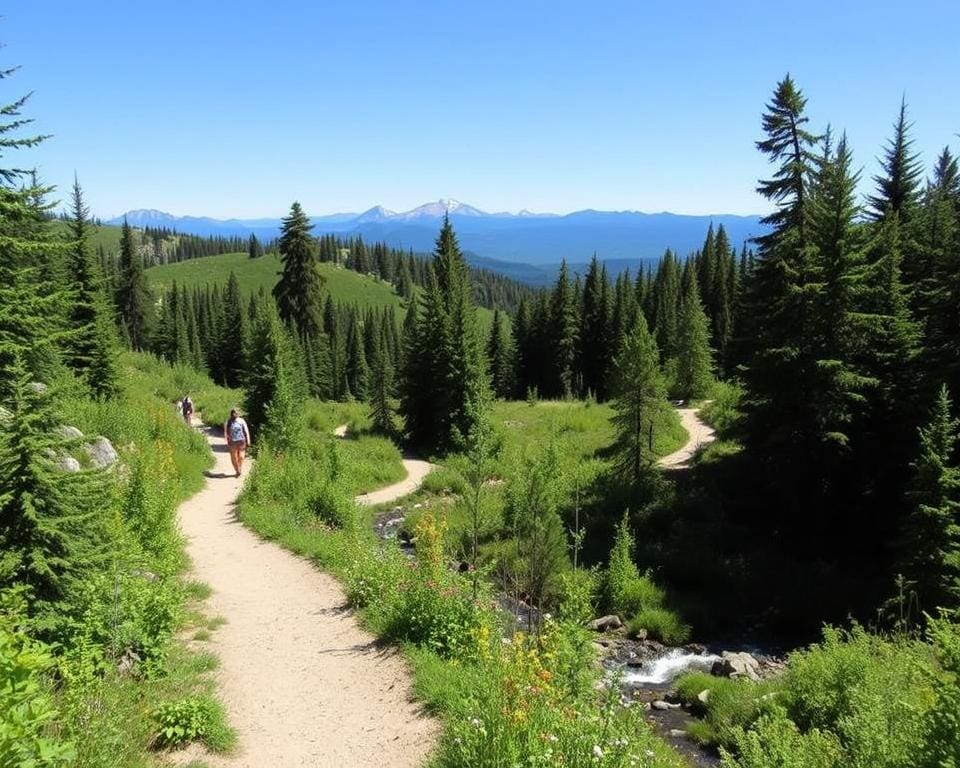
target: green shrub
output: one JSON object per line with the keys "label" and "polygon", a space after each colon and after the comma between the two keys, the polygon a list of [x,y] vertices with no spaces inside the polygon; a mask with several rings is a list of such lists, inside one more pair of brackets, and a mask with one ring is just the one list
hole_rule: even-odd
{"label": "green shrub", "polygon": [[721,749],[723,768],[846,768],[849,764],[844,761],[842,748],[834,734],[815,729],[802,733],[781,709],[761,717],[750,730],[734,729],[732,741],[737,757],[727,750]]}
{"label": "green shrub", "polygon": [[215,700],[207,696],[192,696],[166,703],[156,709],[154,716],[158,729],[156,743],[162,747],[174,747],[196,741],[203,741],[211,750],[220,752],[227,751],[233,746],[234,736],[225,723],[225,716],[222,706]]}
{"label": "green shrub", "polygon": [[[682,701],[704,714],[704,721],[690,733],[703,744],[722,745],[730,749],[734,746],[737,729],[749,728],[763,714],[774,710],[779,696],[777,682],[756,683],[746,679],[729,679],[698,672],[684,675],[677,681],[676,690]],[[710,691],[706,707],[697,698],[703,690]]]}
{"label": "green shrub", "polygon": [[829,627],[824,630],[822,642],[792,655],[784,680],[787,713],[802,731],[816,729],[833,732],[847,751],[847,763],[852,766],[896,766],[908,764],[922,740],[922,720],[929,707],[929,693],[922,681],[922,670],[929,667],[927,651],[917,642],[874,636],[855,624],[849,632]]}
{"label": "green shrub", "polygon": [[718,381],[713,384],[711,396],[712,401],[702,408],[699,415],[707,423],[722,433],[727,433],[736,427],[742,417],[740,406],[742,395],[742,389],[737,383]]}
{"label": "green shrub", "polygon": [[922,668],[925,679],[932,685],[933,702],[916,763],[918,768],[940,768],[944,766],[960,766],[960,625],[947,616],[930,621],[927,632],[929,640],[932,644],[938,665],[933,669]]}
{"label": "green shrub", "polygon": [[596,570],[577,569],[564,572],[560,576],[560,596],[557,614],[560,619],[579,625],[583,625],[592,619],[596,613],[596,604],[599,585],[599,575]]}
{"label": "green shrub", "polygon": [[356,520],[356,511],[354,502],[346,494],[338,484],[332,481],[326,481],[314,487],[307,498],[306,503],[309,512],[319,521],[332,528],[353,530]]}
{"label": "green shrub", "polygon": [[56,768],[67,765],[73,761],[75,754],[73,745],[57,739],[52,725],[58,716],[46,675],[53,666],[54,661],[49,648],[27,636],[18,625],[17,616],[6,613],[9,608],[14,615],[22,609],[22,599],[4,599],[0,619],[0,768]]}
{"label": "green shrub", "polygon": [[655,611],[661,606],[664,599],[664,592],[651,579],[648,574],[631,579],[626,582],[621,589],[617,601],[616,609],[619,614],[625,617],[635,616],[641,613]]}
{"label": "green shrub", "polygon": [[641,629],[645,630],[648,638],[655,639],[667,645],[681,645],[687,642],[690,636],[690,627],[682,622],[676,614],[666,608],[648,608],[642,610],[628,622],[628,632],[635,636]]}
{"label": "green shrub", "polygon": [[483,623],[483,608],[470,597],[471,586],[466,580],[451,574],[449,578],[440,580],[411,578],[400,588],[399,598],[392,606],[383,630],[383,638],[391,642],[410,643],[433,650],[440,655],[449,657],[456,656],[469,646],[474,633]]}

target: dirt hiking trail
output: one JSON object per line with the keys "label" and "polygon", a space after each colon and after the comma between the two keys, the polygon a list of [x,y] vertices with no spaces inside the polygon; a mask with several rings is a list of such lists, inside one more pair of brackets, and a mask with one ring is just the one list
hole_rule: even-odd
{"label": "dirt hiking trail", "polygon": [[659,464],[663,469],[684,469],[689,467],[691,459],[701,447],[715,440],[715,431],[698,417],[699,408],[678,408],[677,412],[680,416],[682,425],[688,434],[688,441],[682,448],[660,459]]}
{"label": "dirt hiking trail", "polygon": [[373,636],[361,628],[347,606],[342,586],[331,576],[275,544],[260,539],[236,520],[234,503],[243,481],[234,477],[225,444],[218,434],[207,432],[216,461],[204,489],[180,506],[179,519],[193,566],[193,575],[213,589],[206,606],[211,615],[225,617],[226,623],[214,633],[209,648],[221,661],[216,674],[219,694],[238,737],[238,749],[230,756],[204,754],[199,758],[212,768],[373,768],[403,768],[422,765],[434,744],[440,728],[412,699],[410,673],[400,653],[377,645]]}
{"label": "dirt hiking trail", "polygon": [[[429,462],[411,457],[405,454],[402,460],[402,464],[408,475],[405,479],[381,489],[356,496],[355,503],[366,506],[373,506],[394,501],[404,497],[419,489],[425,477],[435,466]],[[341,439],[346,439],[348,435],[348,425],[344,424],[335,428],[334,435]]]}

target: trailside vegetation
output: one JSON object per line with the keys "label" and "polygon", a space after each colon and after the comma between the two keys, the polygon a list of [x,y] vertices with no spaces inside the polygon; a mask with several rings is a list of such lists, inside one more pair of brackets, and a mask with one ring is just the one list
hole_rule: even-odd
{"label": "trailside vegetation", "polygon": [[[122,279],[114,297],[122,311],[115,312],[100,270],[90,251],[88,212],[78,183],[74,185],[72,215],[65,230],[50,220],[46,189],[27,171],[6,167],[0,171],[0,543],[0,765],[54,768],[71,765],[134,767],[148,763],[161,731],[153,710],[187,696],[212,703],[212,682],[201,674],[211,663],[186,651],[174,637],[188,626],[185,608],[190,595],[181,575],[185,561],[175,521],[176,504],[198,487],[210,457],[204,440],[186,426],[169,405],[187,384],[213,387],[192,369],[172,369],[151,358],[119,351],[118,326],[132,348],[144,346],[151,306],[139,260],[125,242]],[[25,97],[1,108],[0,152],[31,147],[44,137],[18,135],[31,121],[20,114]],[[211,747],[227,748],[231,732],[214,706],[204,732]],[[0,71],[3,86],[13,70]]]}

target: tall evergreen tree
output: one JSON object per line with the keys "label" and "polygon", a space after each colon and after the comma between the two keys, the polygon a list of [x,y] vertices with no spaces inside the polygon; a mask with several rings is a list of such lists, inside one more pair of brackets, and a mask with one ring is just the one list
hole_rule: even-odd
{"label": "tall evergreen tree", "polygon": [[868,198],[871,216],[878,220],[892,214],[899,216],[903,223],[907,223],[912,216],[917,205],[922,172],[917,155],[912,150],[913,141],[909,136],[911,125],[907,120],[906,100],[902,100],[898,117],[894,127],[894,135],[886,148],[882,162],[883,173],[874,176],[874,181],[877,185],[877,192]]}
{"label": "tall evergreen tree", "polygon": [[248,315],[235,273],[231,270],[223,296],[223,322],[220,337],[217,341],[221,363],[220,371],[224,384],[229,387],[241,386],[246,363],[245,353],[249,343],[249,326]]}
{"label": "tall evergreen tree", "polygon": [[613,422],[616,433],[615,445],[617,457],[616,466],[622,478],[633,487],[641,487],[647,479],[654,460],[652,437],[654,416],[666,396],[659,364],[659,355],[655,341],[649,332],[643,315],[639,314],[615,361],[614,387],[612,392],[614,413]]}
{"label": "tall evergreen tree", "polygon": [[584,286],[582,302],[581,322],[578,340],[578,365],[581,372],[585,392],[592,392],[598,400],[605,400],[607,393],[607,380],[611,357],[609,345],[610,323],[609,286],[605,267],[601,268],[594,254],[589,267]]}
{"label": "tall evergreen tree", "polygon": [[678,396],[684,399],[701,399],[708,396],[713,382],[712,372],[713,366],[709,341],[709,328],[708,321],[699,297],[698,280],[690,278],[684,288],[678,330],[678,345],[676,390]]}
{"label": "tall evergreen tree", "polygon": [[514,388],[513,373],[513,363],[509,343],[509,339],[503,327],[503,320],[499,310],[495,310],[487,346],[487,351],[492,389],[496,397],[507,399],[512,393]]}
{"label": "tall evergreen tree", "polygon": [[248,256],[252,259],[262,257],[264,253],[262,245],[255,234],[251,234],[248,243]]}
{"label": "tall evergreen tree", "polygon": [[654,287],[655,300],[654,323],[655,338],[663,361],[676,358],[678,337],[678,315],[681,297],[681,281],[678,263],[669,248],[665,253],[659,265]]}
{"label": "tall evergreen tree", "polygon": [[776,206],[776,210],[762,221],[771,228],[769,233],[757,239],[759,250],[758,261],[749,273],[740,337],[745,347],[742,351],[746,389],[744,407],[748,444],[779,465],[790,449],[805,451],[794,439],[796,428],[805,429],[806,425],[796,423],[796,411],[807,411],[807,393],[798,374],[800,355],[798,345],[804,338],[804,298],[801,287],[804,281],[809,242],[807,230],[809,189],[816,160],[812,151],[819,138],[806,130],[805,98],[788,75],[779,83],[762,121],[766,137],[756,145],[777,168],[772,178],[760,181],[757,191]]}
{"label": "tall evergreen tree", "polygon": [[416,337],[408,347],[401,396],[401,407],[410,441],[444,450],[458,443],[469,433],[473,419],[470,402],[485,382],[486,372],[476,321],[476,313],[471,294],[468,270],[449,220],[446,216],[436,242],[432,265],[433,278],[424,299],[422,316],[416,322]]}
{"label": "tall evergreen tree", "polygon": [[116,302],[121,323],[132,348],[136,351],[141,351],[147,348],[153,310],[153,305],[144,270],[143,261],[136,248],[132,229],[125,218],[122,227],[118,268],[118,281],[116,295]]}
{"label": "tall evergreen tree", "polygon": [[561,264],[559,275],[550,302],[551,353],[552,371],[549,394],[557,396],[570,397],[574,393],[576,356],[578,340],[578,327],[577,304],[569,278],[568,268],[564,259]]}
{"label": "tall evergreen tree", "polygon": [[930,421],[920,432],[920,455],[913,464],[913,477],[909,490],[909,499],[914,507],[907,521],[902,551],[901,567],[917,593],[921,609],[933,614],[935,608],[960,608],[960,472],[955,451],[960,432],[960,424],[951,414],[951,404],[946,387],[942,387],[930,415]]}
{"label": "tall evergreen tree", "polygon": [[323,279],[316,266],[315,242],[309,233],[313,228],[298,202],[294,202],[288,216],[283,219],[279,241],[279,250],[282,267],[279,280],[272,290],[281,320],[293,328],[302,339],[313,336],[322,331],[322,301]]}
{"label": "tall evergreen tree", "polygon": [[104,277],[90,247],[90,233],[89,210],[85,204],[79,182],[75,179],[72,192],[72,206],[70,228],[73,241],[68,256],[68,273],[72,281],[69,321],[70,335],[68,341],[69,363],[75,372],[82,377],[95,397],[110,398],[119,392],[119,369],[117,341],[112,312],[107,302],[104,289]]}
{"label": "tall evergreen tree", "polygon": [[366,400],[368,389],[368,368],[364,346],[364,338],[360,323],[354,311],[348,326],[346,341],[346,364],[345,373],[350,392],[359,400]]}
{"label": "tall evergreen tree", "polygon": [[393,369],[390,363],[383,344],[377,346],[377,353],[372,370],[372,381],[370,387],[370,394],[371,420],[376,430],[390,437],[394,436],[396,429],[394,419],[393,406],[391,401],[393,386]]}

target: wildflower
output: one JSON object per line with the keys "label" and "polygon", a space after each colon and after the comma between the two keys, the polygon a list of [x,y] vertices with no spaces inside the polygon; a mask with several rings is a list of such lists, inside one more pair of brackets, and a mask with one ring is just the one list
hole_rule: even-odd
{"label": "wildflower", "polygon": [[646,757],[651,760],[655,756],[653,751],[649,749],[646,749],[644,753],[645,757]]}
{"label": "wildflower", "polygon": [[476,727],[481,727],[481,722],[478,718],[475,717],[470,719],[470,724]]}
{"label": "wildflower", "polygon": [[594,759],[599,760],[603,758],[604,754],[602,748],[598,745],[593,745],[593,751]]}

